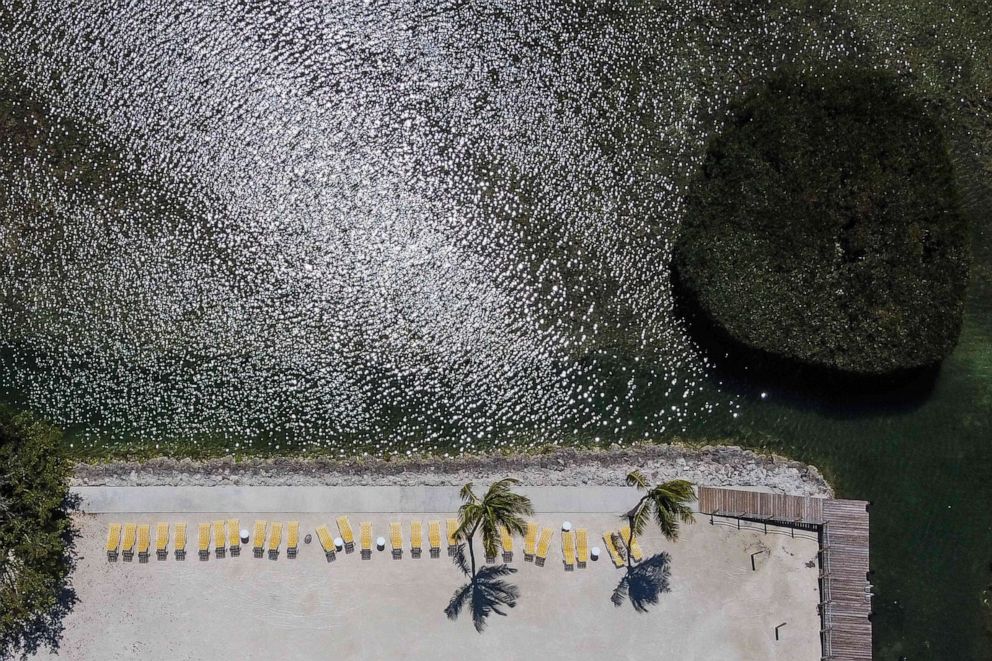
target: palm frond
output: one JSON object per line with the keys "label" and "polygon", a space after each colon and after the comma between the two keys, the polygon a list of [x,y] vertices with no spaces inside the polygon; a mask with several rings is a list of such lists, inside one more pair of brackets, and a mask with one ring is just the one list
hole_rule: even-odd
{"label": "palm frond", "polygon": [[460,497],[464,503],[472,502],[477,500],[473,490],[473,483],[469,482],[462,486],[459,492]]}
{"label": "palm frond", "polygon": [[646,530],[648,522],[650,521],[652,508],[649,501],[643,501],[641,505],[634,511],[633,516],[628,516],[627,518],[631,528],[632,535],[636,537],[642,536]]}
{"label": "palm frond", "polygon": [[626,484],[629,486],[633,486],[641,490],[646,490],[648,486],[648,482],[647,479],[639,470],[635,469],[628,474],[626,478]]}
{"label": "palm frond", "polygon": [[671,541],[677,541],[680,523],[688,524],[695,521],[691,509],[686,503],[691,502],[695,497],[691,482],[683,480],[673,480],[658,485],[649,492],[656,521],[664,536]]}

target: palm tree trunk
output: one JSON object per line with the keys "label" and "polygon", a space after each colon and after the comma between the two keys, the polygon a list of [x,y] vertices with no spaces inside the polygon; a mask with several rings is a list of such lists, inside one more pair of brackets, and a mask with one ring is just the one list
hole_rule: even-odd
{"label": "palm tree trunk", "polygon": [[476,571],[476,564],[474,552],[474,543],[473,545],[474,536],[480,524],[478,521],[468,536],[468,542],[471,564],[471,573],[472,581],[475,581]]}
{"label": "palm tree trunk", "polygon": [[648,498],[647,494],[639,500],[638,504],[627,513],[629,532],[629,538],[624,541],[627,547],[626,552],[627,569],[628,573],[632,567],[632,561],[631,546],[634,535],[634,517],[638,511],[644,504]]}

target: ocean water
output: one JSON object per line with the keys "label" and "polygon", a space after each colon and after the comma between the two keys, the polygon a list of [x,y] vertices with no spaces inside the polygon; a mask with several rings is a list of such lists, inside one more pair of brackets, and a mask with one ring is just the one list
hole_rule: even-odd
{"label": "ocean water", "polygon": [[[968,183],[977,262],[962,340],[933,383],[886,404],[833,403],[728,375],[694,343],[674,308],[668,266],[682,214],[681,195],[732,98],[784,62],[821,66],[852,59],[909,73],[914,64],[895,27],[859,19],[856,11],[782,3],[485,3],[208,1],[182,4],[139,0],[82,7],[0,1],[0,74],[8,89],[28,90],[35,106],[19,97],[4,107],[12,140],[0,168],[0,352],[5,399],[41,412],[67,430],[67,442],[77,454],[135,450],[369,453],[440,453],[681,438],[723,439],[784,452],[824,467],[843,495],[872,500],[878,658],[981,658],[990,654],[982,627],[981,592],[991,582],[992,532],[984,504],[992,500],[992,366],[987,189]],[[979,167],[959,145],[961,169]]]}

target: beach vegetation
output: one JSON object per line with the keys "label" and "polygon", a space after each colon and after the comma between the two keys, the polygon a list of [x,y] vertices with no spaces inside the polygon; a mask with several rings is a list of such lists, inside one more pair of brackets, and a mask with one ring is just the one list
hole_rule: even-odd
{"label": "beach vegetation", "polygon": [[61,431],[26,412],[14,412],[0,407],[0,658],[6,658],[20,651],[32,653],[44,645],[56,651],[64,617],[76,600],[69,579],[74,564],[73,543],[75,536],[70,517],[74,504],[69,489],[70,464],[60,454]]}
{"label": "beach vegetation", "polygon": [[452,561],[469,580],[455,591],[444,613],[454,621],[467,606],[471,612],[474,626],[479,633],[484,630],[488,616],[495,614],[505,616],[510,608],[515,607],[519,594],[519,588],[503,579],[517,571],[505,564],[488,565],[478,570],[474,552],[474,538],[477,533],[481,534],[486,557],[496,557],[501,527],[516,535],[524,535],[526,531],[525,517],[534,514],[530,498],[513,492],[517,480],[507,478],[493,483],[481,498],[475,493],[472,483],[465,484],[459,492],[464,504],[459,508],[459,526],[454,536],[460,543]]}
{"label": "beach vegetation", "polygon": [[[677,541],[681,524],[694,524],[693,512],[687,503],[695,499],[692,482],[684,480],[670,480],[651,487],[646,478],[638,469],[627,474],[626,483],[644,492],[635,506],[621,516],[628,524],[630,531],[629,537],[623,540],[625,547],[630,548],[632,541],[643,534],[652,521],[656,523],[664,537],[670,541]],[[628,569],[632,563],[631,553],[626,554]]]}

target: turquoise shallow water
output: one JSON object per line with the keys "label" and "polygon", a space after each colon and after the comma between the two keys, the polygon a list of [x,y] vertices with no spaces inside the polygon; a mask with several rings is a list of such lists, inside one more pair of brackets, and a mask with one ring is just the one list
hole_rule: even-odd
{"label": "turquoise shallow water", "polygon": [[[575,3],[564,9],[522,1],[503,7],[407,3],[203,2],[180,9],[154,0],[83,7],[46,3],[28,9],[0,0],[0,62],[7,126],[0,170],[0,354],[5,397],[64,425],[71,452],[328,452],[339,455],[466,451],[684,438],[732,441],[793,456],[822,466],[844,496],[871,499],[878,658],[982,659],[992,656],[982,625],[982,589],[991,582],[992,532],[985,504],[992,501],[992,245],[986,224],[990,196],[966,138],[955,149],[974,226],[976,264],[961,342],[928,388],[880,404],[842,404],[729,375],[698,349],[675,310],[667,266],[681,217],[681,193],[728,101],[782,61],[821,65],[848,59],[914,72],[923,91],[961,77],[956,65],[925,67],[914,50],[937,34],[905,43],[900,21],[865,2],[850,10],[807,3]],[[975,45],[952,30],[964,57]]]}

